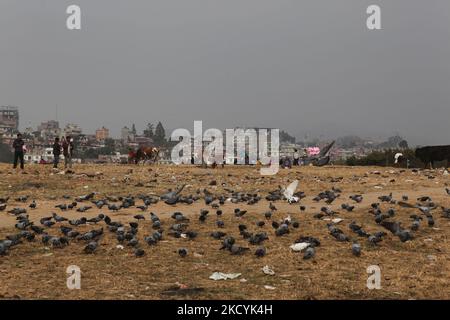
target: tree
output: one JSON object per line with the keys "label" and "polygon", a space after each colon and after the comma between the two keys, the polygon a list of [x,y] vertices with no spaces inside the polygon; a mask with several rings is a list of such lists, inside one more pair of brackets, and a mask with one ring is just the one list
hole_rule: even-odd
{"label": "tree", "polygon": [[158,122],[158,123],[155,130],[154,137],[153,139],[156,146],[163,146],[167,143],[166,138],[165,130],[161,122]]}
{"label": "tree", "polygon": [[148,123],[147,125],[147,129],[144,130],[143,133],[145,137],[152,138],[154,137],[154,125],[152,123]]}
{"label": "tree", "polygon": [[408,149],[408,142],[406,140],[402,140],[399,144],[399,147],[402,149]]}
{"label": "tree", "polygon": [[280,142],[295,143],[296,143],[296,139],[295,137],[291,136],[286,132],[282,130],[281,129],[280,136]]}

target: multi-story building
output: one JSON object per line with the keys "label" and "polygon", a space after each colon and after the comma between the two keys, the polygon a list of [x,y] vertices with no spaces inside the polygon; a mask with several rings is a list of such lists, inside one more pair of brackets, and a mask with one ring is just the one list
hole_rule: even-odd
{"label": "multi-story building", "polygon": [[95,136],[97,141],[104,141],[109,138],[109,129],[108,129],[103,126],[102,128],[96,130]]}
{"label": "multi-story building", "polygon": [[121,133],[121,140],[126,143],[135,141],[134,140],[134,136],[130,129],[126,126],[122,128]]}
{"label": "multi-story building", "polygon": [[64,135],[66,136],[70,136],[74,137],[82,135],[82,130],[77,124],[73,124],[69,123],[70,124],[67,124],[64,130]]}
{"label": "multi-story building", "polygon": [[61,130],[59,126],[59,122],[54,120],[49,120],[51,121],[43,122],[37,127],[37,131],[40,132],[40,136],[45,140],[51,140],[55,138],[56,137],[60,137],[61,135]]}
{"label": "multi-story building", "polygon": [[1,107],[0,108],[0,132],[4,133],[7,132],[14,132],[18,131],[19,125],[19,112],[18,107],[12,106],[3,106]]}

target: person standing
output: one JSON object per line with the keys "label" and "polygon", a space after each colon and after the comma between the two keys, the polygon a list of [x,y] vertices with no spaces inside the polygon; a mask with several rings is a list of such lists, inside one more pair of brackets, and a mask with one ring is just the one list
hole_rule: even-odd
{"label": "person standing", "polygon": [[62,143],[63,153],[65,160],[65,168],[72,168],[72,158],[74,146],[73,145],[73,141],[71,137],[70,136],[66,136]]}
{"label": "person standing", "polygon": [[293,164],[294,166],[298,166],[299,164],[299,160],[300,156],[298,150],[296,149],[294,149],[293,160]]}
{"label": "person standing", "polygon": [[18,162],[20,159],[20,167],[23,171],[24,169],[24,154],[25,144],[22,138],[22,134],[18,132],[17,137],[13,142],[14,156],[14,161],[13,168],[16,169],[17,167]]}
{"label": "person standing", "polygon": [[61,155],[61,148],[60,141],[59,137],[56,137],[54,141],[53,148],[53,157],[54,155],[53,167],[56,168],[58,167],[60,155]]}

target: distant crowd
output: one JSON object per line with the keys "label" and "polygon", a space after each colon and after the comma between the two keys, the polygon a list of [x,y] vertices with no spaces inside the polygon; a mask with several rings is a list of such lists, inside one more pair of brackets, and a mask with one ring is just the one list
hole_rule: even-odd
{"label": "distant crowd", "polygon": [[[52,148],[53,148],[53,167],[58,168],[60,157],[62,153],[64,157],[64,168],[72,168],[72,160],[74,149],[74,139],[70,136],[66,136],[61,139],[57,137],[54,141]],[[20,168],[24,171],[24,156],[27,150],[26,146],[21,133],[17,133],[17,138],[13,142],[13,146],[14,153],[13,167],[15,170],[20,162]]]}

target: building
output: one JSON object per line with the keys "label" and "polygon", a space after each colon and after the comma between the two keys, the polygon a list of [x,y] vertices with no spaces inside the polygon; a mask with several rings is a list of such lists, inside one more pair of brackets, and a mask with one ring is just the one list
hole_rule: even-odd
{"label": "building", "polygon": [[103,126],[102,128],[96,130],[95,136],[97,141],[104,141],[109,138],[109,129],[108,129]]}
{"label": "building", "polygon": [[126,126],[122,128],[121,133],[121,140],[126,143],[134,141],[134,136],[130,129]]}
{"label": "building", "polygon": [[39,132],[41,137],[46,140],[52,140],[56,137],[60,137],[61,133],[61,130],[59,126],[59,122],[54,120],[49,120],[51,121],[43,122],[37,127],[37,131]]}
{"label": "building", "polygon": [[14,132],[18,131],[19,127],[19,114],[18,107],[12,106],[3,106],[1,107],[0,108],[0,132]]}
{"label": "building", "polygon": [[149,146],[153,145],[153,139],[148,137],[142,136],[136,136],[135,138],[134,136],[134,141],[137,145],[142,146]]}
{"label": "building", "polygon": [[64,130],[64,135],[66,136],[70,136],[74,137],[82,135],[82,129],[76,124],[67,124]]}

